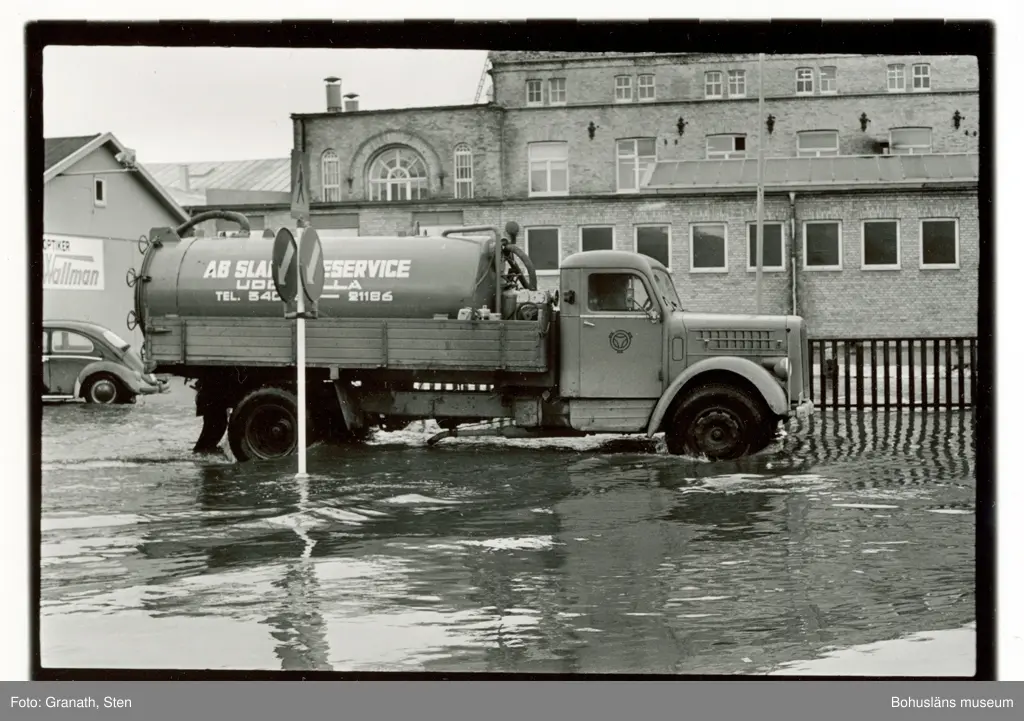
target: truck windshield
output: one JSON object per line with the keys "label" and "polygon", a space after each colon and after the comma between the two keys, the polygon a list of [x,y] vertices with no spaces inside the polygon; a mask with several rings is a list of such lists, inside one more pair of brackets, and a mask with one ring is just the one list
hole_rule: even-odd
{"label": "truck windshield", "polygon": [[670,276],[666,272],[659,270],[655,270],[654,275],[658,287],[658,291],[662,298],[663,302],[674,310],[682,310],[682,305],[678,293]]}

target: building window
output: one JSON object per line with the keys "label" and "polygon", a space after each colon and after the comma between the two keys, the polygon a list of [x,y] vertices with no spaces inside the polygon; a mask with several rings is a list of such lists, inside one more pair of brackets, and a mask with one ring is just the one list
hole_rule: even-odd
{"label": "building window", "polygon": [[635,252],[652,258],[662,263],[667,269],[671,269],[670,262],[670,254],[671,232],[669,225],[640,225],[635,227]]}
{"label": "building window", "polygon": [[654,101],[656,98],[656,90],[655,77],[652,73],[638,76],[638,99],[641,101]]}
{"label": "building window", "polygon": [[107,198],[105,190],[105,179],[94,178],[94,205],[98,207],[105,207],[107,204]]}
{"label": "building window", "polygon": [[580,244],[579,249],[583,252],[601,250],[614,250],[614,228],[610,226],[585,226],[580,228]]}
{"label": "building window", "polygon": [[640,139],[618,140],[617,145],[617,188],[619,192],[638,191],[647,171],[656,161],[656,138],[641,138]]}
{"label": "building window", "polygon": [[799,132],[797,138],[798,142],[797,153],[799,157],[837,156],[839,152],[838,142],[838,131],[832,130],[825,131],[807,131]]}
{"label": "building window", "polygon": [[552,105],[563,105],[567,103],[566,78],[554,78],[549,80],[549,103]]}
{"label": "building window", "polygon": [[796,95],[808,95],[813,94],[814,84],[814,73],[812,68],[798,68],[796,71]]}
{"label": "building window", "polygon": [[615,102],[632,102],[632,76],[616,76],[615,81]]}
{"label": "building window", "polygon": [[837,221],[804,221],[804,269],[809,270],[842,270],[842,263],[841,223]]}
{"label": "building window", "polygon": [[455,197],[462,199],[469,199],[473,198],[474,187],[473,186],[473,173],[472,152],[469,145],[463,143],[456,146],[454,154],[455,180]]}
{"label": "building window", "polygon": [[322,194],[324,202],[337,202],[341,200],[341,179],[339,155],[332,149],[328,149],[323,154],[321,160],[321,174]]}
{"label": "building window", "polygon": [[745,135],[713,135],[707,137],[706,144],[706,155],[707,159],[718,159],[741,158],[746,158]]}
{"label": "building window", "polygon": [[538,274],[552,274],[558,272],[560,257],[559,228],[545,227],[547,228],[527,228],[525,249],[532,262]]}
{"label": "building window", "polygon": [[544,142],[529,144],[529,151],[530,195],[564,195],[568,193],[568,142]]}
{"label": "building window", "polygon": [[820,90],[821,94],[833,94],[837,93],[837,68],[833,66],[821,67],[819,75],[820,79]]}
{"label": "building window", "polygon": [[723,97],[723,87],[722,72],[718,71],[709,71],[705,73],[705,98],[719,98]]}
{"label": "building window", "polygon": [[389,202],[426,199],[428,187],[426,165],[422,158],[411,148],[401,147],[387,150],[376,157],[372,163],[369,178],[370,200]]}
{"label": "building window", "polygon": [[[785,270],[784,255],[783,224],[778,222],[763,222],[764,240],[762,246],[762,271],[776,272]],[[749,223],[748,228],[748,271],[756,271],[757,261],[757,223]]]}
{"label": "building window", "polygon": [[526,86],[527,90],[527,105],[533,106],[542,105],[543,101],[542,90],[542,80],[527,80]]}
{"label": "building window", "polygon": [[745,70],[730,70],[728,73],[729,95],[731,97],[740,98],[745,97],[746,91]]}
{"label": "building window", "polygon": [[889,92],[904,92],[906,88],[905,66],[900,64],[888,65],[887,72],[887,88]]}
{"label": "building window", "polygon": [[725,223],[704,223],[691,225],[690,260],[690,272],[727,272],[728,268],[727,257],[727,235]]}
{"label": "building window", "polygon": [[954,269],[959,268],[959,248],[958,221],[954,219],[922,219],[920,228],[921,260],[920,265],[922,269]]}
{"label": "building window", "polygon": [[926,154],[931,152],[932,144],[932,128],[901,128],[890,130],[890,154]]}
{"label": "building window", "polygon": [[900,243],[899,222],[895,220],[869,220],[862,223],[862,268],[870,270],[899,270],[901,265],[900,254]]}
{"label": "building window", "polygon": [[930,66],[927,64],[916,64],[912,66],[912,89],[917,92],[929,91],[931,89],[930,84]]}

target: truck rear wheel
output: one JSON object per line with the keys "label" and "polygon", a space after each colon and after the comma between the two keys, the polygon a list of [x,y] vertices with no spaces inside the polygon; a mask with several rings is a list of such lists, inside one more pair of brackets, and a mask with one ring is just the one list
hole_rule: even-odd
{"label": "truck rear wheel", "polygon": [[677,455],[702,455],[712,460],[734,459],[763,449],[772,438],[771,413],[760,399],[735,386],[715,383],[701,386],[687,396],[677,408],[666,430],[666,443],[670,452]]}
{"label": "truck rear wheel", "polygon": [[[275,460],[294,454],[298,446],[298,421],[296,396],[289,391],[274,387],[264,387],[250,393],[233,409],[228,426],[229,443],[233,454],[239,462],[251,460]],[[307,414],[307,443],[315,437],[311,422]]]}

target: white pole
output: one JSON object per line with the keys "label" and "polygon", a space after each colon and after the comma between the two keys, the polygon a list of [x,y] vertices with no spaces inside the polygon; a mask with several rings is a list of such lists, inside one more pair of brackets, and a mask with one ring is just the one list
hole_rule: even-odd
{"label": "white pole", "polygon": [[[297,478],[304,478],[308,476],[306,469],[306,381],[305,373],[306,367],[306,349],[304,307],[304,292],[300,286],[297,296],[297,370],[298,406],[297,410],[298,418],[298,450],[299,458]],[[298,257],[294,260],[298,264]]]}
{"label": "white pole", "polygon": [[756,197],[757,207],[756,240],[756,311],[758,315],[762,312],[763,249],[763,193],[764,139],[765,129],[763,80],[764,70],[764,53],[760,53],[759,58],[759,80],[758,143],[757,176],[757,193]]}

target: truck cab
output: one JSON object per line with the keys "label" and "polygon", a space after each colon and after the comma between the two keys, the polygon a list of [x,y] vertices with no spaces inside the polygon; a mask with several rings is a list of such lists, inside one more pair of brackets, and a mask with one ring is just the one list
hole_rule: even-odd
{"label": "truck cab", "polygon": [[780,419],[807,407],[805,395],[810,371],[805,360],[806,326],[798,316],[745,315],[686,312],[668,270],[659,261],[638,253],[604,250],[576,253],[563,261],[560,282],[560,351],[559,386],[562,397],[569,399],[573,427],[581,430],[632,433],[665,431],[670,449],[715,456],[738,456],[764,444],[765,438],[748,430],[753,427],[775,427]]}

